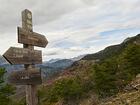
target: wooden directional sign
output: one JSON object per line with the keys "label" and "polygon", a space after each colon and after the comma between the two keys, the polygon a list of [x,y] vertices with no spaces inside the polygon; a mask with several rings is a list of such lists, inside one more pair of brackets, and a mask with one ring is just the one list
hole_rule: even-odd
{"label": "wooden directional sign", "polygon": [[39,70],[35,69],[35,64],[41,64],[42,62],[42,52],[38,50],[34,50],[34,46],[43,47],[47,47],[45,46],[49,43],[48,42],[45,36],[34,32],[33,33],[32,15],[31,11],[30,11],[26,9],[23,11],[22,12],[22,28],[18,27],[18,42],[23,44],[23,48],[10,47],[3,56],[11,64],[24,64],[24,67],[25,69],[21,71],[18,71],[12,72],[9,78],[9,82],[12,83],[19,85],[27,85],[26,88],[26,103],[29,105],[36,105],[38,104],[37,93],[37,89],[36,85],[42,83],[41,77],[41,73]]}
{"label": "wooden directional sign", "polygon": [[35,85],[43,83],[42,82],[41,75],[41,71],[38,69],[34,69],[30,70],[27,70],[13,71],[10,75],[8,79],[9,83],[15,84],[18,85],[29,85],[34,84]]}
{"label": "wooden directional sign", "polygon": [[41,64],[42,62],[42,52],[38,50],[33,50],[25,48],[21,48],[11,47],[6,51],[7,52],[3,54],[5,55],[3,55],[6,60],[11,64]]}
{"label": "wooden directional sign", "polygon": [[27,44],[40,47],[47,47],[45,46],[49,43],[48,42],[45,36],[34,32],[28,31],[22,28],[18,27],[18,42],[23,44]]}

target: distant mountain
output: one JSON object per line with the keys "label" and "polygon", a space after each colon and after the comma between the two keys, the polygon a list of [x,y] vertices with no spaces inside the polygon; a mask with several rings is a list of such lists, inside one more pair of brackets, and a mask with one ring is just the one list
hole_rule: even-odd
{"label": "distant mountain", "polygon": [[73,63],[73,61],[69,59],[62,59],[58,60],[51,60],[47,62],[44,62],[42,65],[44,66],[56,68],[63,68],[67,67]]}
{"label": "distant mountain", "polygon": [[49,77],[58,73],[69,67],[73,64],[74,61],[69,59],[60,59],[62,60],[58,60],[55,62],[50,61],[52,62],[44,62],[41,66],[40,64],[40,68],[42,69],[43,74],[47,77]]}
{"label": "distant mountain", "polygon": [[70,66],[74,64],[73,63],[79,60],[85,56],[86,55],[80,55],[80,56],[69,59],[53,59],[43,63],[44,64],[40,65],[40,69],[41,68],[43,73],[45,77],[49,77],[57,75],[62,72],[66,70],[68,69],[66,68],[72,67]]}
{"label": "distant mountain", "polygon": [[0,55],[0,65],[7,64],[8,64],[6,60]]}
{"label": "distant mountain", "polygon": [[[70,59],[53,59],[49,61],[43,62],[44,63],[36,66],[40,68],[41,68],[42,72],[42,73],[44,76],[45,77],[49,77],[60,72],[73,64],[74,61]],[[21,70],[23,67],[23,65],[10,65],[1,55],[0,58],[0,67],[5,68],[6,68],[7,72],[9,73],[13,71],[14,70]]]}
{"label": "distant mountain", "polygon": [[44,61],[46,62],[53,63],[59,60],[62,60],[58,58],[59,59],[52,59],[48,61]]}
{"label": "distant mountain", "polygon": [[115,45],[114,45],[107,47],[103,50],[99,52],[93,54],[89,54],[82,58],[82,60],[100,60],[105,59],[116,54],[118,54],[129,44],[133,43],[140,44],[140,34],[136,35],[138,36],[131,37],[124,40],[121,44]]}
{"label": "distant mountain", "polygon": [[55,58],[57,59],[52,59],[48,61],[43,62],[43,66],[45,64],[50,64],[54,63],[58,61],[62,61],[62,62],[66,60],[73,61],[77,61],[83,58],[85,55],[81,55],[79,56],[67,59]]}
{"label": "distant mountain", "polygon": [[77,61],[83,58],[85,55],[80,55],[80,56],[72,58],[71,59],[71,60],[76,61]]}

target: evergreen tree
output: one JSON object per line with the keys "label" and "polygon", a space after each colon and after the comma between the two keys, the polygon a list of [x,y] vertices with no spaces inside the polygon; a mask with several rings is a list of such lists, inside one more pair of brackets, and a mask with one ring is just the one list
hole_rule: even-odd
{"label": "evergreen tree", "polygon": [[95,84],[97,93],[102,97],[104,97],[112,95],[116,93],[117,91],[116,82],[117,76],[116,78],[117,67],[117,63],[115,59],[116,58],[114,58],[106,60],[100,64],[96,64],[94,67],[95,73],[94,75],[95,79]]}
{"label": "evergreen tree", "polygon": [[9,96],[13,94],[14,94],[14,92],[15,88],[10,85],[5,83],[4,80],[4,75],[6,72],[4,68],[0,68],[0,105],[12,105],[11,101],[12,103],[12,101]]}

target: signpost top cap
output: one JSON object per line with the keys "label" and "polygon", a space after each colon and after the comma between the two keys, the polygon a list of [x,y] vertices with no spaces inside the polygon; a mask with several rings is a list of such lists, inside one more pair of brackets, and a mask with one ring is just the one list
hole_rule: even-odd
{"label": "signpost top cap", "polygon": [[21,12],[23,13],[24,12],[28,13],[32,13],[30,10],[26,9]]}
{"label": "signpost top cap", "polygon": [[32,17],[32,12],[30,10],[26,9],[22,11],[22,15],[26,17],[23,18],[27,17],[29,19],[33,18]]}

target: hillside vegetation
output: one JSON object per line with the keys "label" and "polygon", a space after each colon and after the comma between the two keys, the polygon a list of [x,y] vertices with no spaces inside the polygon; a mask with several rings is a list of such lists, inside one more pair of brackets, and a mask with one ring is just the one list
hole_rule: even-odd
{"label": "hillside vegetation", "polygon": [[[46,82],[45,82],[39,87],[38,91],[39,105],[140,105],[140,101],[139,88],[137,88],[138,84],[139,84],[140,78],[136,78],[137,75],[140,74],[140,35],[131,38],[129,38],[122,43],[118,45],[108,47],[101,51],[97,53],[88,55],[72,64],[72,66],[68,68],[61,73],[55,77],[52,78]],[[10,96],[12,95],[14,90],[9,91],[9,93],[4,93],[0,91],[0,98],[4,96],[4,100],[2,104],[0,102],[0,105],[10,105],[11,103],[14,105],[25,105],[25,98],[23,97],[20,98],[18,97],[15,99],[16,95],[14,97],[15,101],[11,100],[14,98]],[[2,76],[0,76],[2,78],[4,73],[2,71]],[[5,85],[1,85],[6,89]],[[17,98],[21,99],[23,100],[16,100]],[[136,83],[135,84],[134,86],[132,82]]]}
{"label": "hillside vegetation", "polygon": [[[43,85],[40,89],[39,93],[40,101],[40,105],[82,105],[82,103],[86,103],[83,105],[95,105],[99,104],[102,100],[112,97],[115,97],[118,93],[123,92],[123,90],[136,76],[136,75],[140,73],[140,35],[135,36],[135,37],[127,39],[128,40],[122,43],[122,44],[109,47],[102,51],[98,53],[92,55],[88,55],[85,57],[81,60],[75,63],[74,63],[72,67],[68,68],[67,72],[63,73],[50,84],[48,85]],[[96,57],[96,59],[93,58]]]}

